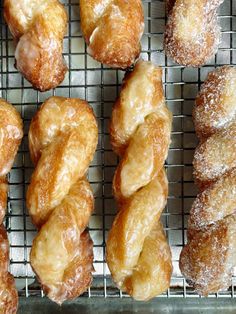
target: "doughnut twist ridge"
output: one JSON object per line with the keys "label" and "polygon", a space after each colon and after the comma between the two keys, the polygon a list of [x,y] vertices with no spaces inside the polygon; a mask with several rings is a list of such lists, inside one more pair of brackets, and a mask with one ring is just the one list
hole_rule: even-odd
{"label": "doughnut twist ridge", "polygon": [[93,210],[94,204],[93,195],[89,184],[85,177],[89,164],[93,158],[97,144],[98,136],[97,124],[92,110],[87,102],[77,99],[71,99],[59,97],[50,97],[41,107],[31,122],[29,133],[29,146],[32,161],[36,167],[33,173],[27,193],[27,205],[33,222],[39,230],[39,232],[33,242],[30,258],[31,265],[41,283],[44,290],[48,297],[59,304],[66,300],[74,298],[85,292],[92,282],[93,260],[93,243],[86,228]]}
{"label": "doughnut twist ridge", "polygon": [[4,100],[0,98],[0,313],[7,314],[14,314],[17,312],[18,302],[18,294],[15,285],[14,277],[8,272],[9,260],[9,245],[6,231],[2,223],[6,212],[7,202],[7,197],[8,189],[6,176],[10,172],[16,155],[23,136],[23,124],[20,116],[14,107]]}
{"label": "doughnut twist ridge", "polygon": [[138,58],[141,49],[140,42],[144,29],[144,17],[142,5],[142,0],[80,0],[81,28],[88,46],[88,52],[94,59],[111,67],[124,69],[132,65],[137,57]]}
{"label": "doughnut twist ridge", "polygon": [[191,208],[188,229],[188,242],[182,251],[180,259],[180,266],[182,273],[199,294],[206,295],[226,289],[230,286],[233,267],[236,266],[236,216],[235,212],[236,192],[236,68],[227,66],[223,66],[210,73],[197,98],[193,114],[196,129],[200,142],[199,146],[196,149],[193,162],[195,179],[200,191]]}
{"label": "doughnut twist ridge", "polygon": [[17,44],[15,55],[16,63],[16,67],[28,81],[32,84],[34,88],[43,91],[49,90],[58,86],[63,80],[67,70],[62,54],[63,48],[63,38],[66,34],[67,22],[67,14],[63,5],[57,0],[25,0],[21,1],[9,0],[4,0],[4,17]]}
{"label": "doughnut twist ridge", "polygon": [[206,64],[208,60],[216,54],[220,41],[220,28],[217,22],[217,10],[223,1],[224,0],[167,0],[167,13],[168,17],[164,39],[164,43],[166,54],[177,63],[186,66],[198,67]]}
{"label": "doughnut twist ridge", "polygon": [[115,174],[113,182],[113,191],[119,206],[119,210],[108,236],[107,245],[107,263],[114,281],[119,288],[138,300],[147,300],[167,290],[170,284],[170,279],[172,271],[171,254],[160,219],[161,214],[166,204],[168,192],[168,183],[165,171],[163,166],[167,155],[170,142],[172,116],[165,104],[162,85],[162,70],[149,62],[139,61],[132,72],[125,77],[120,95],[113,109],[110,128],[111,138],[111,143],[115,152],[120,156],[121,160]]}

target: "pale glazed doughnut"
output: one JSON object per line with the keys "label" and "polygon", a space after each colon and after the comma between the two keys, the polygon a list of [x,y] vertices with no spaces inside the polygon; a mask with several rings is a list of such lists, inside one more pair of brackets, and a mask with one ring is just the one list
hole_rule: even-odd
{"label": "pale glazed doughnut", "polygon": [[63,46],[63,38],[65,35],[67,27],[67,15],[64,6],[57,0],[25,0],[21,1],[11,0],[4,0],[4,16],[6,21],[13,36],[17,40],[17,45],[15,55],[16,63],[16,67],[28,81],[32,84],[34,88],[43,91],[49,90],[58,86],[63,80],[67,71],[67,67],[62,56]]}
{"label": "pale glazed doughnut", "polygon": [[87,290],[92,281],[93,261],[93,245],[88,232],[85,230],[94,207],[94,200],[90,185],[84,177],[92,160],[97,145],[98,135],[97,123],[92,110],[88,103],[79,99],[73,99],[58,97],[50,97],[41,107],[31,122],[29,133],[29,143],[31,158],[36,167],[27,192],[27,207],[34,223],[40,231],[34,240],[30,256],[31,265],[42,285],[43,289],[50,299],[60,304],[66,300],[75,298]]}
{"label": "pale glazed doughnut", "polygon": [[3,314],[15,314],[17,313],[18,303],[18,294],[15,285],[15,281],[13,276],[8,272],[9,258],[9,244],[7,236],[7,233],[3,225],[0,225],[0,313]]}
{"label": "pale glazed doughnut", "polygon": [[114,68],[120,68],[124,69],[132,65],[139,55],[141,48],[140,42],[144,29],[144,18],[142,4],[142,0],[80,0],[80,5],[81,27],[86,42],[88,46],[88,52],[93,58],[102,63]]}
{"label": "pale glazed doughnut", "polygon": [[163,167],[168,151],[170,140],[172,116],[166,106],[162,85],[162,70],[149,62],[139,61],[132,72],[125,77],[119,97],[113,109],[110,129],[111,135],[111,143],[115,152],[122,158],[116,171],[113,183],[113,191],[119,206],[119,210],[108,236],[107,245],[107,261],[112,277],[118,288],[128,293],[136,300],[148,300],[164,292],[169,288],[172,270],[171,254],[160,219],[161,214],[166,204],[168,192],[168,183],[165,171]]}
{"label": "pale glazed doughnut", "polygon": [[15,157],[23,136],[23,124],[20,115],[12,105],[0,98],[0,314],[14,314],[17,312],[18,302],[18,294],[15,285],[14,277],[8,272],[9,258],[9,245],[6,231],[2,223],[6,212],[8,187],[7,182],[7,175],[12,168]]}

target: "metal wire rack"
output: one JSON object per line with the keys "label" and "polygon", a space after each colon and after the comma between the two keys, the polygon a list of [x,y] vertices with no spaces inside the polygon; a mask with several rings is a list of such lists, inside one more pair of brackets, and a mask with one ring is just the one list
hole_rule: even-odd
{"label": "metal wire rack", "polygon": [[[63,83],[56,89],[50,92],[42,93],[35,91],[14,67],[14,43],[3,19],[2,9],[3,1],[0,2],[1,17],[0,22],[0,95],[15,105],[21,114],[24,121],[25,131],[24,139],[9,178],[10,188],[8,199],[8,214],[5,221],[8,232],[10,243],[10,270],[15,276],[20,297],[44,296],[29,263],[29,254],[32,242],[36,232],[28,214],[25,202],[26,191],[33,168],[29,158],[27,133],[30,121],[41,103],[51,95],[56,95],[85,98],[93,107],[99,123],[99,143],[94,160],[89,170],[89,179],[94,190],[96,209],[89,224],[90,232],[94,242],[95,267],[94,280],[91,287],[84,297],[126,297],[112,283],[105,260],[105,249],[106,238],[116,211],[116,207],[111,192],[112,178],[118,161],[111,149],[109,142],[108,125],[112,106],[118,94],[124,72],[110,69],[94,61],[86,52],[86,46],[80,30],[79,19],[79,0],[64,0],[65,5],[68,12],[69,20],[68,33],[64,41],[64,56],[70,69]],[[186,231],[188,213],[196,193],[192,178],[192,158],[194,149],[197,143],[191,117],[192,106],[200,85],[205,78],[208,72],[217,66],[228,64],[236,65],[236,0],[225,0],[219,11],[219,22],[222,28],[222,42],[217,55],[207,65],[200,69],[190,69],[175,65],[165,57],[163,50],[163,33],[165,25],[165,6],[164,1],[154,0],[143,0],[145,15],[145,31],[142,41],[142,58],[150,60],[163,67],[163,78],[167,103],[174,115],[172,138],[172,142],[166,166],[168,175],[170,192],[167,206],[162,218],[168,239],[172,249],[174,269],[170,288],[162,297],[199,297],[187,285],[179,270],[178,264],[179,254],[186,240]],[[235,297],[235,278],[232,277],[232,288],[211,297]]]}

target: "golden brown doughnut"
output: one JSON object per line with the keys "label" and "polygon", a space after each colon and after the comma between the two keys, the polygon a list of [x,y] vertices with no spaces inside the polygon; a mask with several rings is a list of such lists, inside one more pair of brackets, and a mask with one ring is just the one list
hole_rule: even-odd
{"label": "golden brown doughnut", "polygon": [[0,226],[2,223],[6,212],[7,202],[7,194],[8,190],[7,181],[7,175],[10,171],[13,165],[14,160],[23,136],[23,123],[19,113],[17,111],[13,106],[1,98],[0,99]]}
{"label": "golden brown doughnut", "polygon": [[188,226],[188,242],[182,251],[180,259],[180,266],[182,273],[199,294],[204,295],[211,293],[215,293],[230,286],[232,273],[233,269],[236,265],[235,257],[236,251],[236,215],[235,211],[236,193],[236,79],[236,68],[225,66],[217,69],[209,74],[198,95],[193,113],[195,125],[200,142],[195,152],[193,162],[195,179],[201,191],[198,195],[191,208]]}
{"label": "golden brown doughnut", "polygon": [[125,77],[120,95],[113,109],[110,129],[111,135],[111,143],[116,153],[120,156],[121,160],[114,177],[113,184],[114,195],[119,205],[119,210],[108,236],[107,247],[107,261],[113,280],[119,288],[138,300],[148,300],[162,293],[168,289],[172,272],[171,254],[160,219],[161,214],[166,204],[168,192],[168,183],[165,171],[163,167],[168,151],[170,140],[172,116],[166,106],[162,85],[162,70],[149,62],[139,61],[132,72]]}
{"label": "golden brown doughnut", "polygon": [[29,133],[29,143],[31,158],[36,167],[27,192],[27,204],[31,217],[39,232],[33,242],[30,258],[32,267],[40,281],[44,290],[48,297],[59,304],[66,300],[75,298],[88,289],[92,281],[93,261],[93,245],[88,232],[85,230],[94,207],[93,195],[89,183],[84,177],[92,160],[97,145],[98,135],[97,123],[92,110],[88,103],[79,99],[73,99],[58,97],[50,97],[41,107],[31,122]]}
{"label": "golden brown doughnut", "polygon": [[67,26],[67,14],[63,5],[57,0],[40,0],[36,1],[26,0],[21,1],[9,0],[4,0],[4,16],[7,23],[13,36],[17,40],[17,45],[15,55],[16,63],[16,67],[28,81],[32,84],[34,88],[43,91],[49,90],[56,87],[62,82],[67,71],[67,67],[62,56],[63,46],[63,39],[65,35]]}
{"label": "golden brown doughnut", "polygon": [[144,18],[142,4],[141,0],[80,0],[80,6],[81,28],[86,42],[88,46],[88,52],[93,58],[102,63],[114,68],[120,68],[124,69],[132,65],[140,53],[141,47],[140,42],[144,29]]}
{"label": "golden brown doughnut", "polygon": [[0,225],[0,313],[3,314],[15,314],[17,313],[18,303],[18,294],[15,285],[15,281],[13,276],[8,272],[9,258],[9,244],[6,231],[3,225]]}
{"label": "golden brown doughnut", "polygon": [[9,245],[6,230],[2,224],[6,212],[8,187],[7,182],[7,175],[12,168],[15,157],[23,136],[23,124],[20,115],[12,105],[0,98],[0,313],[7,314],[14,314],[17,312],[18,302],[18,294],[15,285],[14,277],[8,272],[9,258]]}
{"label": "golden brown doughnut", "polygon": [[220,41],[220,28],[217,22],[217,10],[218,8],[224,0],[167,0],[167,13],[168,17],[165,34],[164,35],[164,45],[167,56],[168,56],[180,65],[198,67],[204,65],[217,51]]}

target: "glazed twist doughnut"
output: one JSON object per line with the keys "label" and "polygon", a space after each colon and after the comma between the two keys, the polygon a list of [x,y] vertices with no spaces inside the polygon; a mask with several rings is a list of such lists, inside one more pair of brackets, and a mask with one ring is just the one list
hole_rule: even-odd
{"label": "glazed twist doughnut", "polygon": [[4,0],[4,16],[7,23],[13,36],[17,40],[17,45],[15,55],[16,63],[16,67],[28,81],[32,84],[34,88],[43,91],[49,90],[58,86],[63,80],[67,70],[62,54],[63,48],[63,37],[65,36],[67,25],[67,15],[64,6],[57,0],[25,0],[21,1],[9,0]]}
{"label": "glazed twist doughnut", "polygon": [[236,217],[235,213],[236,191],[236,68],[227,66],[216,69],[216,71],[210,73],[199,94],[196,100],[196,105],[193,113],[196,130],[200,143],[195,152],[193,163],[194,167],[194,173],[196,181],[201,190],[193,204],[190,214],[188,229],[188,243],[182,251],[180,261],[180,266],[182,273],[199,294],[204,295],[211,293],[215,293],[230,286],[233,268],[236,264],[235,256],[236,252]]}
{"label": "glazed twist doughnut", "polygon": [[15,314],[17,313],[18,303],[18,294],[15,285],[15,281],[13,276],[8,272],[9,258],[9,244],[7,236],[7,233],[3,225],[0,225],[0,281],[0,313],[3,314]]}
{"label": "glazed twist doughnut", "polygon": [[141,48],[140,42],[144,29],[144,18],[142,4],[142,0],[80,0],[81,28],[88,46],[88,52],[94,59],[111,67],[124,69],[132,65],[137,57],[139,56]]}
{"label": "glazed twist doughnut", "polygon": [[27,204],[31,217],[39,232],[33,242],[30,258],[31,264],[45,291],[49,298],[60,304],[64,301],[78,296],[90,286],[92,280],[93,262],[93,245],[88,232],[85,230],[94,207],[93,195],[89,183],[84,177],[92,160],[97,145],[98,135],[97,123],[91,108],[86,102],[78,99],[71,99],[59,97],[50,97],[41,107],[30,124],[29,137],[29,145],[31,158],[36,167],[27,192]]}
{"label": "glazed twist doughnut", "polygon": [[11,170],[15,157],[23,136],[23,124],[20,116],[14,107],[4,100],[0,98],[0,313],[7,314],[12,314],[17,312],[18,300],[18,295],[15,286],[14,277],[8,272],[9,258],[9,245],[6,230],[2,224],[6,212],[7,202],[7,197],[8,189],[6,176]]}
{"label": "glazed twist doughnut", "polygon": [[168,19],[164,39],[165,53],[177,63],[186,66],[198,67],[204,65],[217,51],[220,41],[220,28],[217,22],[217,10],[223,1],[224,0],[167,0],[167,11]]}
{"label": "glazed twist doughnut", "polygon": [[115,283],[122,290],[127,292],[134,298],[138,300],[147,300],[167,290],[170,284],[170,279],[172,271],[171,254],[170,249],[167,243],[160,219],[161,214],[166,204],[168,192],[168,183],[165,171],[163,167],[167,154],[170,141],[172,116],[165,104],[162,85],[162,70],[149,62],[139,61],[135,67],[133,72],[127,75],[124,80],[121,93],[113,109],[110,129],[111,135],[111,142],[115,152],[122,158],[116,171],[113,183],[113,191],[119,205],[119,212],[115,219],[108,237],[107,246],[107,262]]}

